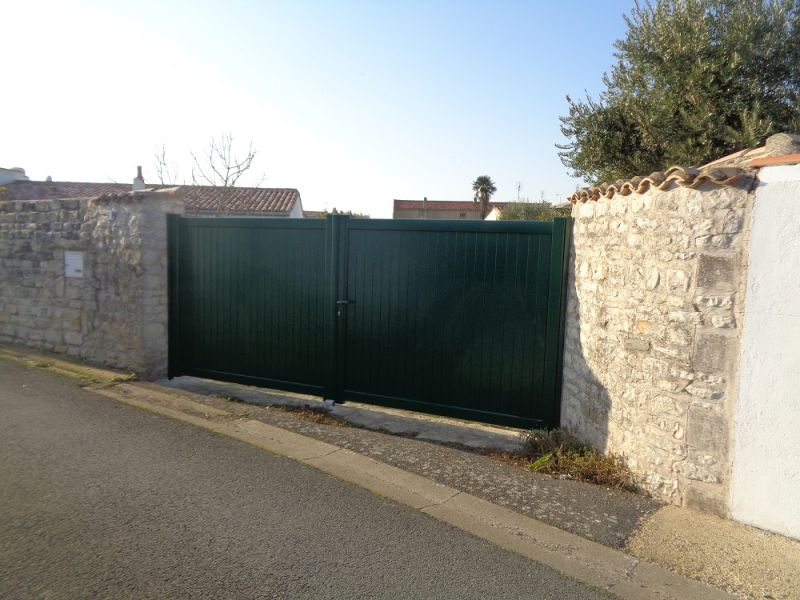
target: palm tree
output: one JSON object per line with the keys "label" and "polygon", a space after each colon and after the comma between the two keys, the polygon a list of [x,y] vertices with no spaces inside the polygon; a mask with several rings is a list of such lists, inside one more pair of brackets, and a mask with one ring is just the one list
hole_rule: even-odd
{"label": "palm tree", "polygon": [[496,191],[496,186],[489,175],[483,175],[476,178],[472,185],[472,188],[474,192],[474,201],[481,203],[481,219],[485,218],[488,213],[488,205],[491,197]]}

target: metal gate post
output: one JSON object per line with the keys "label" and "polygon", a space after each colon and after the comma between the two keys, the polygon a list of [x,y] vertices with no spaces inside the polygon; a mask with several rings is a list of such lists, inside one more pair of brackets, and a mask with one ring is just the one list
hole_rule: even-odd
{"label": "metal gate post", "polygon": [[329,250],[326,257],[326,268],[329,279],[326,313],[326,326],[328,357],[325,373],[325,399],[341,402],[344,379],[347,307],[347,228],[349,217],[345,215],[333,215],[326,218],[326,246]]}
{"label": "metal gate post", "polygon": [[566,291],[572,223],[571,217],[560,217],[553,220],[548,307],[547,314],[545,371],[546,377],[546,392],[551,393],[550,400],[544,408],[544,418],[548,427],[558,427],[560,423],[561,392],[566,299]]}
{"label": "metal gate post", "polygon": [[178,365],[179,321],[180,312],[179,301],[179,252],[181,216],[176,214],[167,214],[167,221],[168,295],[168,346],[167,373],[169,380],[181,374]]}

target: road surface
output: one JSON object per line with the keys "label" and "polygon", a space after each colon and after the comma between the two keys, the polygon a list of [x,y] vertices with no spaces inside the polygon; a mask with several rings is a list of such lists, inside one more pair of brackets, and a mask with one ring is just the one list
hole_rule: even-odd
{"label": "road surface", "polygon": [[605,594],[422,514],[295,462],[218,435],[119,403],[85,390],[72,380],[0,360],[0,598],[26,599],[95,598],[472,598],[591,599],[608,598]]}

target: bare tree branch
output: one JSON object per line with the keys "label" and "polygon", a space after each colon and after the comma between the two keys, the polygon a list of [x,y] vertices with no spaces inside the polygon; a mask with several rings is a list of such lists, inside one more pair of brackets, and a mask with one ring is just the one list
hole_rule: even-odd
{"label": "bare tree branch", "polygon": [[179,170],[177,164],[170,164],[167,159],[165,144],[162,144],[162,148],[155,155],[155,161],[154,163],[156,174],[160,184],[165,185],[172,185],[177,184]]}
{"label": "bare tree branch", "polygon": [[230,132],[222,134],[219,138],[212,138],[206,151],[206,157],[201,161],[195,153],[191,153],[193,163],[192,172],[192,179],[195,184],[203,182],[208,185],[227,187],[235,186],[241,177],[251,168],[257,152],[251,142],[244,157],[240,159],[234,149],[234,138]]}
{"label": "bare tree branch", "polygon": [[[234,136],[230,132],[221,134],[218,138],[212,137],[201,155],[190,151],[191,163],[190,173],[192,185],[204,185],[218,187],[233,187],[252,167],[257,153],[251,141],[243,158],[239,158],[234,149]],[[176,184],[178,176],[177,166],[167,161],[166,146],[162,144],[160,151],[156,152],[154,165],[157,176],[161,184]],[[255,181],[253,185],[258,188],[266,178],[266,173],[262,173]],[[222,210],[221,206],[217,208],[221,214]]]}

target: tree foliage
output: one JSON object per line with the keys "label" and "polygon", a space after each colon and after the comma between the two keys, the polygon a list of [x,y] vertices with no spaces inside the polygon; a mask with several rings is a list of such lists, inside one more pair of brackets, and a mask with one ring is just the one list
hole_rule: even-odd
{"label": "tree foliage", "polygon": [[481,218],[485,218],[488,213],[488,205],[492,195],[496,192],[497,189],[492,179],[487,175],[478,176],[472,183],[472,187],[474,194],[474,201],[480,203],[481,207]]}
{"label": "tree foliage", "polygon": [[488,200],[496,191],[496,187],[491,177],[485,175],[476,177],[472,184],[472,189],[474,193],[474,201],[479,202],[484,195]]}
{"label": "tree foliage", "polygon": [[510,202],[500,211],[499,220],[506,221],[517,221],[521,220],[534,221],[550,221],[559,216],[569,216],[571,211],[568,209],[557,208],[552,204],[548,202]]}
{"label": "tree foliage", "polygon": [[561,161],[577,176],[594,183],[649,173],[676,164],[696,166],[743,148],[759,145],[771,133],[800,130],[800,2],[796,0],[657,0],[636,6],[626,19],[627,31],[625,38],[615,42],[617,62],[603,78],[605,89],[598,98],[575,101],[568,97],[568,114],[561,117],[561,131],[571,142],[559,146]]}

